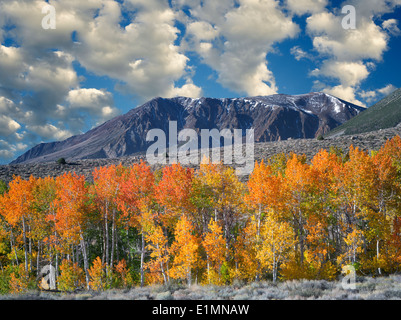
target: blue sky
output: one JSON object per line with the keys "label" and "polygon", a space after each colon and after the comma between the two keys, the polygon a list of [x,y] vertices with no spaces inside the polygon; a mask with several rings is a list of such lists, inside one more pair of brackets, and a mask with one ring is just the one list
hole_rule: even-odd
{"label": "blue sky", "polygon": [[[69,136],[82,133],[157,96],[166,97],[183,96],[198,97],[202,96],[222,98],[273,94],[277,93],[300,94],[315,91],[322,91],[362,106],[368,107],[401,86],[399,57],[401,50],[401,0],[358,0],[340,1],[318,0],[93,0],[84,1],[68,0],[31,0],[21,1],[3,0],[0,5],[0,163],[7,163],[38,143],[65,139]],[[347,5],[355,7],[356,29],[344,29],[342,8]],[[43,8],[50,5],[55,9],[55,29],[43,29],[43,19],[52,18]]]}

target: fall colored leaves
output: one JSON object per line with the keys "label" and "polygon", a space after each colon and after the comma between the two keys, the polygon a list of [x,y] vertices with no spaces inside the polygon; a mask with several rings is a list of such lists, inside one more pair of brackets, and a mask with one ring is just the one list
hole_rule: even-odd
{"label": "fall colored leaves", "polygon": [[382,274],[400,271],[401,262],[401,138],[395,137],[380,150],[369,154],[352,146],[346,154],[340,150],[320,151],[309,164],[303,156],[293,154],[276,156],[266,162],[256,163],[253,172],[246,183],[239,181],[233,169],[222,165],[202,163],[198,170],[189,169],[176,164],[154,172],[143,162],[130,167],[114,166],[99,168],[93,171],[93,185],[85,182],[84,177],[71,174],[53,178],[23,180],[16,176],[0,199],[0,259],[3,277],[8,277],[8,289],[17,292],[28,288],[33,275],[37,275],[44,264],[50,264],[56,268],[57,285],[60,290],[71,291],[81,287],[103,290],[107,288],[180,281],[190,285],[195,282],[222,285],[238,279],[248,281],[263,279],[334,279],[345,265],[351,264],[365,274]]}

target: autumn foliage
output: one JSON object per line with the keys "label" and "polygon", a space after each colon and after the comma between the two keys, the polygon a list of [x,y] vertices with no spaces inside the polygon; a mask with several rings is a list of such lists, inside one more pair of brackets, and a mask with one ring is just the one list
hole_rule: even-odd
{"label": "autumn foliage", "polygon": [[247,182],[241,182],[233,169],[220,164],[202,163],[197,170],[185,168],[177,163],[154,173],[144,161],[126,168],[121,165],[94,169],[92,182],[85,181],[85,177],[70,173],[54,178],[39,179],[32,177],[27,181],[15,176],[0,196],[0,256],[2,291],[19,293],[35,285],[41,268],[51,264],[56,270],[58,291],[71,291],[82,289],[103,290],[108,288],[150,284],[180,282],[190,285],[196,283],[223,285],[238,280],[244,281],[296,279],[336,279],[344,266],[352,265],[362,274],[383,275],[401,271],[401,138],[397,136],[385,144],[379,151],[369,153],[353,147],[345,152],[338,150],[322,150],[309,162],[305,156],[292,154],[279,155],[256,164]]}

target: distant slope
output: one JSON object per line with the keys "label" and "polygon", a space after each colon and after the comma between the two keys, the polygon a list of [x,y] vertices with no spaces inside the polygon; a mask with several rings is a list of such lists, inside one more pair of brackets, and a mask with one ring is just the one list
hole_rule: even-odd
{"label": "distant slope", "polygon": [[376,104],[368,108],[364,111],[344,124],[330,131],[326,136],[330,137],[342,135],[348,135],[357,134],[380,130],[394,127],[401,123],[401,89],[398,89]]}
{"label": "distant slope", "polygon": [[161,129],[166,132],[168,141],[168,127],[169,121],[177,121],[178,129],[190,128],[198,130],[205,129],[255,129],[255,142],[277,141],[291,139],[314,138],[320,134],[324,134],[352,118],[364,109],[324,93],[311,93],[295,96],[278,94],[278,95],[228,99],[219,99],[205,98],[195,99],[180,97],[170,99],[156,98],[132,110],[126,114],[115,118],[81,135],[72,137],[64,141],[45,143],[36,146],[16,159],[12,164],[46,162],[53,161],[63,157],[70,160],[110,158],[117,158],[132,155],[146,150],[153,142],[146,141],[147,132],[152,129]]}

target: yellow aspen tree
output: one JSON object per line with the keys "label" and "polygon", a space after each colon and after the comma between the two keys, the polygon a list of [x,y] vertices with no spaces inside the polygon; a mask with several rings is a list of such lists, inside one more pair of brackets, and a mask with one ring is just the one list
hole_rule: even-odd
{"label": "yellow aspen tree", "polygon": [[151,260],[145,264],[145,269],[149,269],[152,280],[153,279],[152,283],[159,282],[159,278],[162,277],[163,284],[167,284],[169,281],[169,277],[168,273],[169,267],[169,255],[168,240],[163,231],[161,226],[152,225],[149,229],[146,234],[146,240],[149,244],[145,247],[150,251],[150,256]]}
{"label": "yellow aspen tree", "polygon": [[251,281],[255,280],[260,271],[260,261],[256,258],[258,249],[257,245],[260,241],[257,234],[257,223],[255,217],[251,217],[244,228],[240,229],[235,241],[234,248],[235,272],[235,277],[241,280]]}
{"label": "yellow aspen tree", "polygon": [[294,233],[289,223],[277,221],[273,211],[270,211],[267,215],[262,225],[261,232],[261,236],[262,240],[260,245],[257,250],[257,259],[259,260],[262,267],[272,271],[273,275],[273,282],[276,282],[279,266],[288,259],[290,250],[294,247],[296,241]]}
{"label": "yellow aspen tree", "polygon": [[170,276],[174,279],[179,279],[187,281],[188,286],[190,286],[192,282],[192,271],[194,267],[196,267],[199,258],[198,255],[199,241],[198,237],[194,233],[194,228],[192,224],[188,218],[184,214],[178,222],[176,226],[175,235],[175,240],[172,245],[171,248],[172,255],[174,256],[172,267],[169,272]]}
{"label": "yellow aspen tree", "polygon": [[202,245],[205,250],[207,259],[207,282],[215,284],[222,284],[221,273],[221,269],[225,260],[226,255],[226,251],[225,240],[223,236],[223,231],[221,227],[217,222],[211,219],[209,225],[209,230],[202,241]]}
{"label": "yellow aspen tree", "polygon": [[[210,211],[200,210],[202,217],[198,217],[199,224],[203,225],[203,230],[198,231],[206,232],[211,217],[223,228],[224,237],[226,241],[227,254],[230,253],[231,246],[235,238],[233,231],[245,220],[243,196],[245,192],[245,187],[235,174],[235,170],[222,164],[206,163],[202,162],[194,180],[195,185],[193,199],[201,208],[206,203]],[[230,260],[228,256],[226,260]]]}

